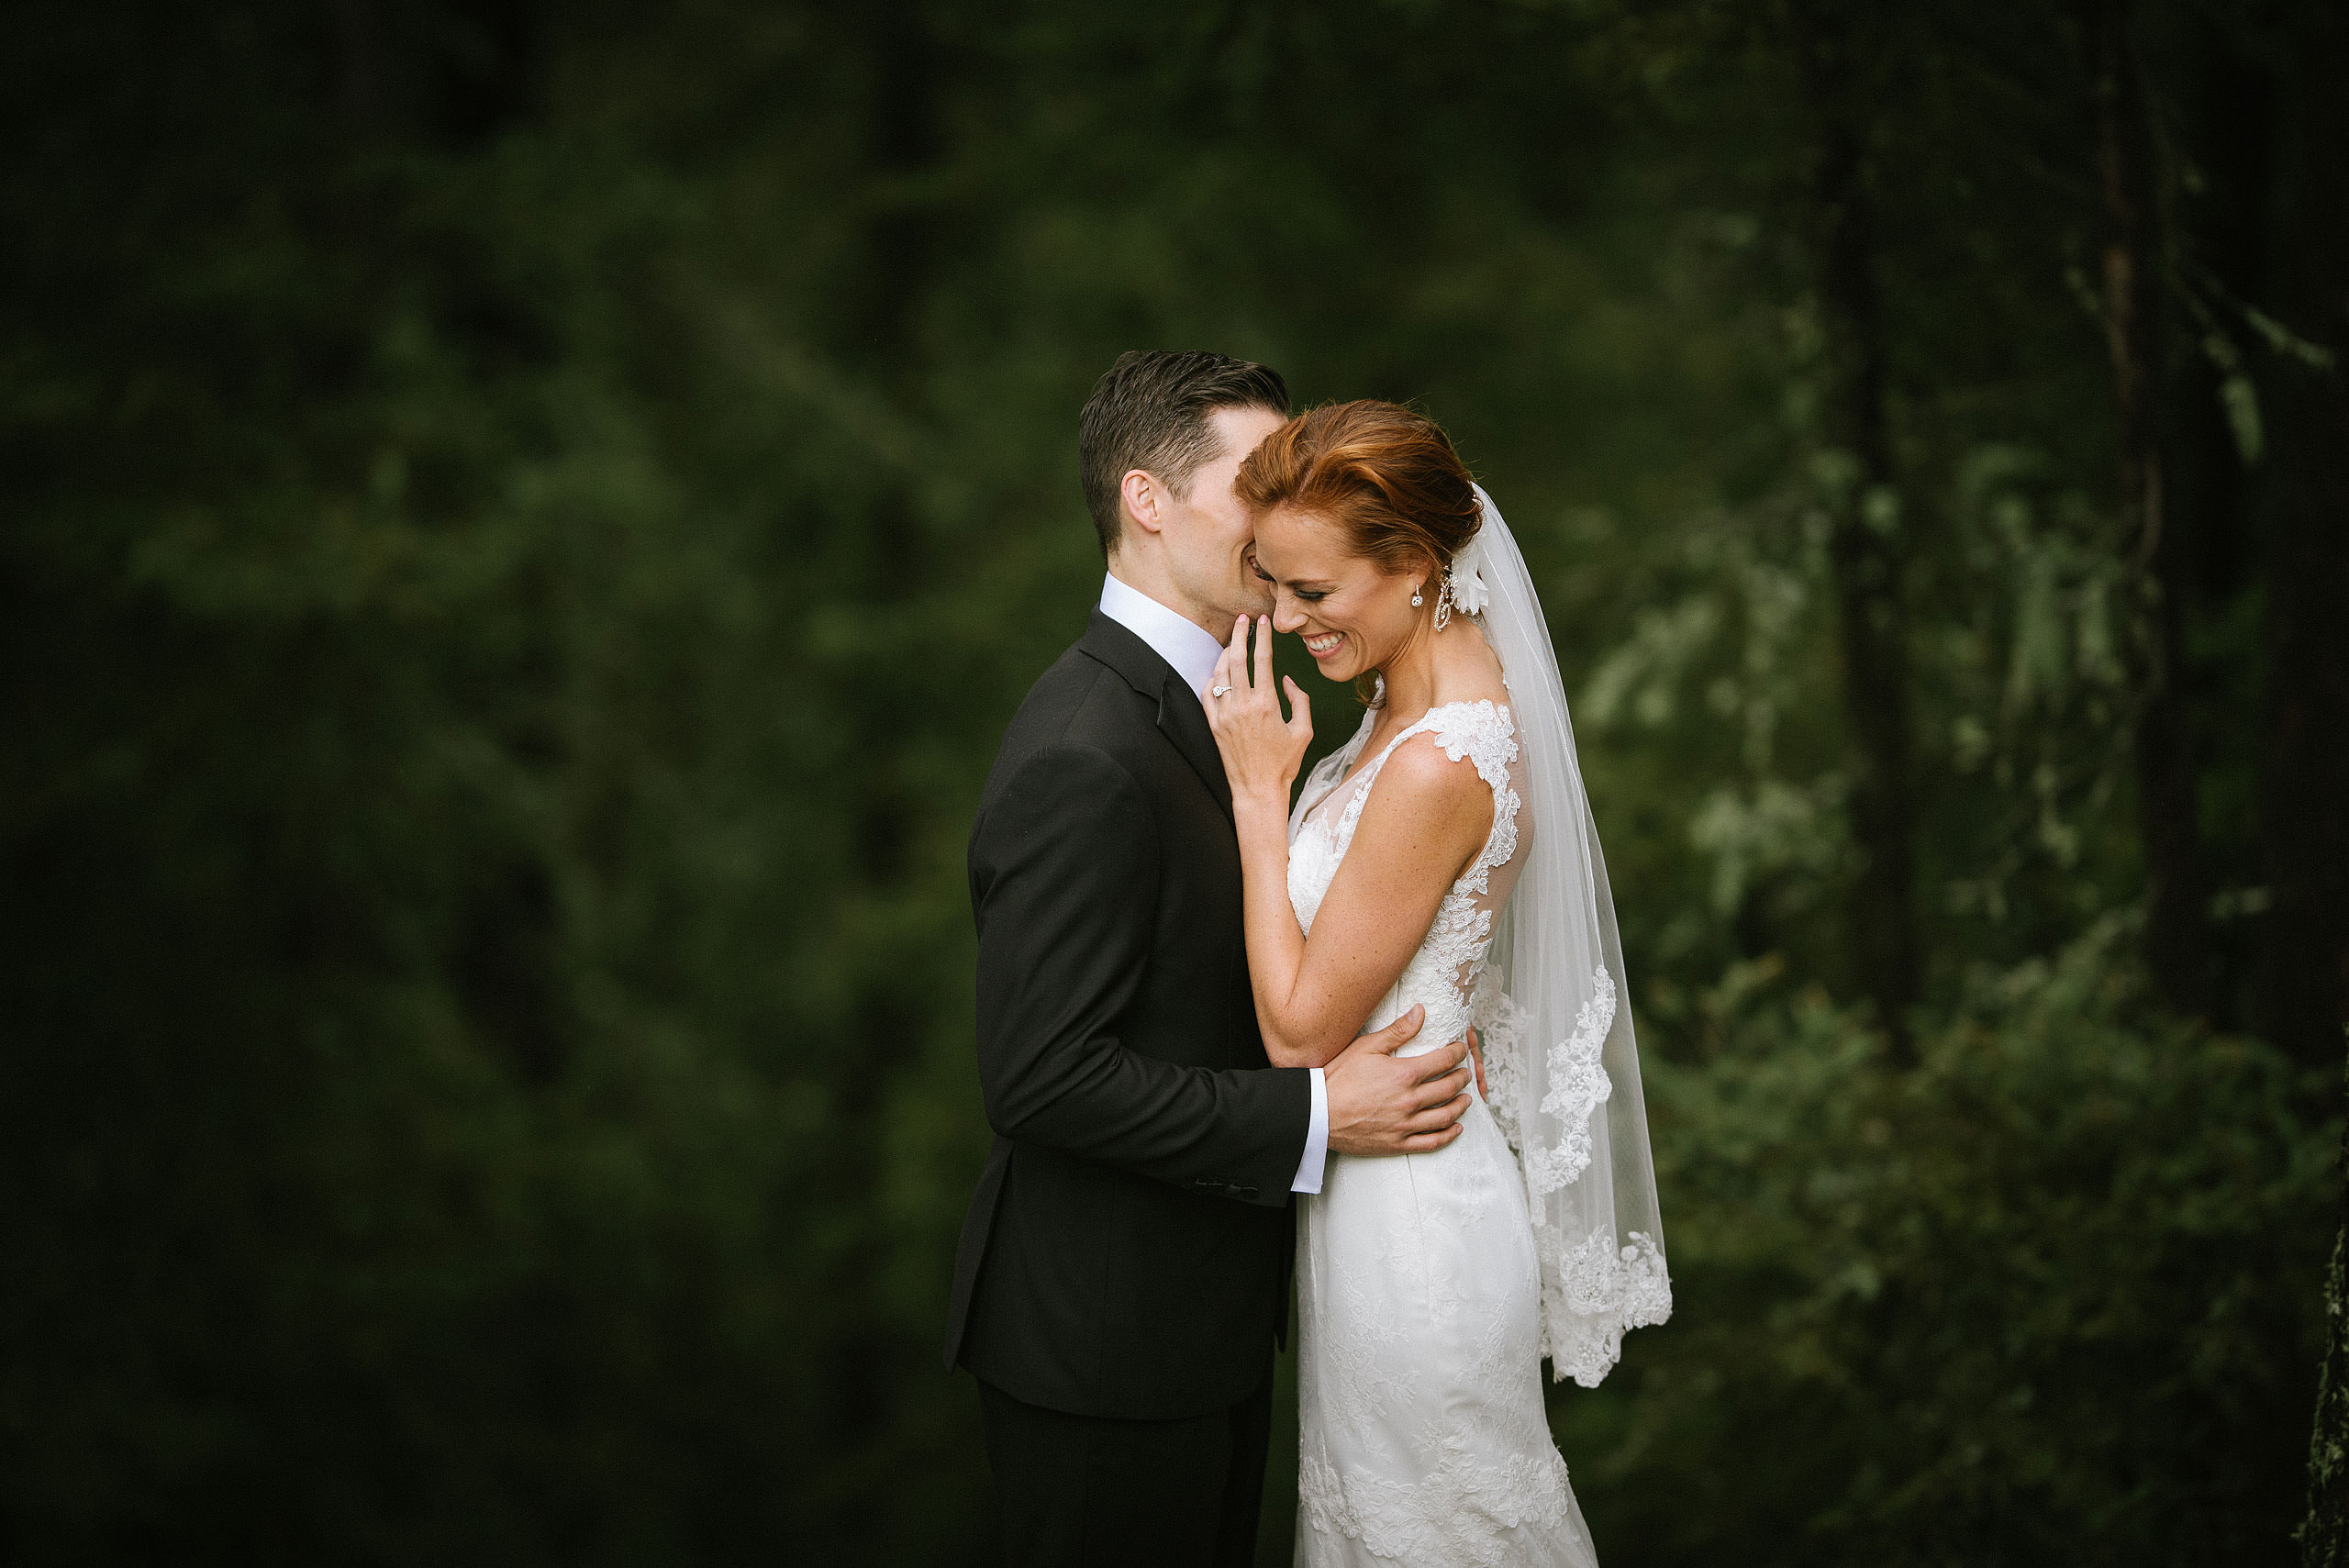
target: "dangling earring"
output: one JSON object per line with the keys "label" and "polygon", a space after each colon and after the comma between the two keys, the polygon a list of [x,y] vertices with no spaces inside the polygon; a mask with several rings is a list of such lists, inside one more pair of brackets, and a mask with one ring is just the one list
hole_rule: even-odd
{"label": "dangling earring", "polygon": [[1418,607],[1424,604],[1419,584],[1415,584],[1410,601],[1412,606]]}
{"label": "dangling earring", "polygon": [[1440,588],[1433,621],[1433,628],[1439,632],[1447,626],[1452,608],[1451,574],[1448,568]]}

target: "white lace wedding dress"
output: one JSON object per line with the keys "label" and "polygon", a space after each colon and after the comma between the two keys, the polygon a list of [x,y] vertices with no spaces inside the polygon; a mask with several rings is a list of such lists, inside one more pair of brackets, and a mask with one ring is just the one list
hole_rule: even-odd
{"label": "white lace wedding dress", "polygon": [[[1330,1157],[1321,1194],[1302,1199],[1298,1219],[1300,1495],[1295,1562],[1302,1568],[1533,1564],[1596,1568],[1595,1551],[1543,1417],[1541,1267],[1523,1175],[1499,1125],[1473,1085],[1462,1137],[1432,1154],[1390,1158]],[[1371,788],[1388,758],[1411,737],[1429,733],[1453,762],[1470,762],[1494,794],[1494,823],[1484,849],[1443,900],[1423,943],[1364,1027],[1380,1029],[1416,1002],[1428,1010],[1420,1034],[1398,1054],[1414,1055],[1462,1038],[1488,955],[1494,918],[1514,887],[1534,825],[1522,810],[1520,751],[1509,709],[1488,702],[1441,706],[1405,729],[1353,777],[1375,718],[1311,773],[1291,822],[1287,886],[1297,918],[1308,932],[1348,848]]]}

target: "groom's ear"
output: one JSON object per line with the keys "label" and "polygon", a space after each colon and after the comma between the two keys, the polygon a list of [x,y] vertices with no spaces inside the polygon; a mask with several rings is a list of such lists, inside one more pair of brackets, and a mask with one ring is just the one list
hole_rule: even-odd
{"label": "groom's ear", "polygon": [[1120,482],[1121,502],[1128,520],[1149,533],[1158,533],[1163,526],[1164,493],[1160,482],[1146,471],[1136,469],[1126,472]]}

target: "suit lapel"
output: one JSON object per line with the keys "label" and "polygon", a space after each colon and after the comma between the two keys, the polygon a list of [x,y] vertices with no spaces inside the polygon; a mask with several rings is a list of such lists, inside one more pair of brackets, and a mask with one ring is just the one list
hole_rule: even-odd
{"label": "suit lapel", "polygon": [[1171,671],[1162,687],[1157,724],[1207,785],[1228,818],[1233,814],[1228,776],[1198,696]]}
{"label": "suit lapel", "polygon": [[1209,791],[1227,817],[1231,816],[1230,787],[1199,700],[1171,665],[1137,634],[1096,609],[1078,648],[1118,673],[1136,692],[1157,702],[1156,725]]}

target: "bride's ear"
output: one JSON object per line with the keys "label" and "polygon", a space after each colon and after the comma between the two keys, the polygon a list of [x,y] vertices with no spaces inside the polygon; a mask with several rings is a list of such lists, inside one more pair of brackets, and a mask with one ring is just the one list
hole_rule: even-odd
{"label": "bride's ear", "polygon": [[1436,596],[1443,577],[1442,564],[1431,556],[1426,556],[1418,563],[1410,567],[1406,573],[1411,580],[1410,604],[1415,608],[1422,607],[1428,600]]}

